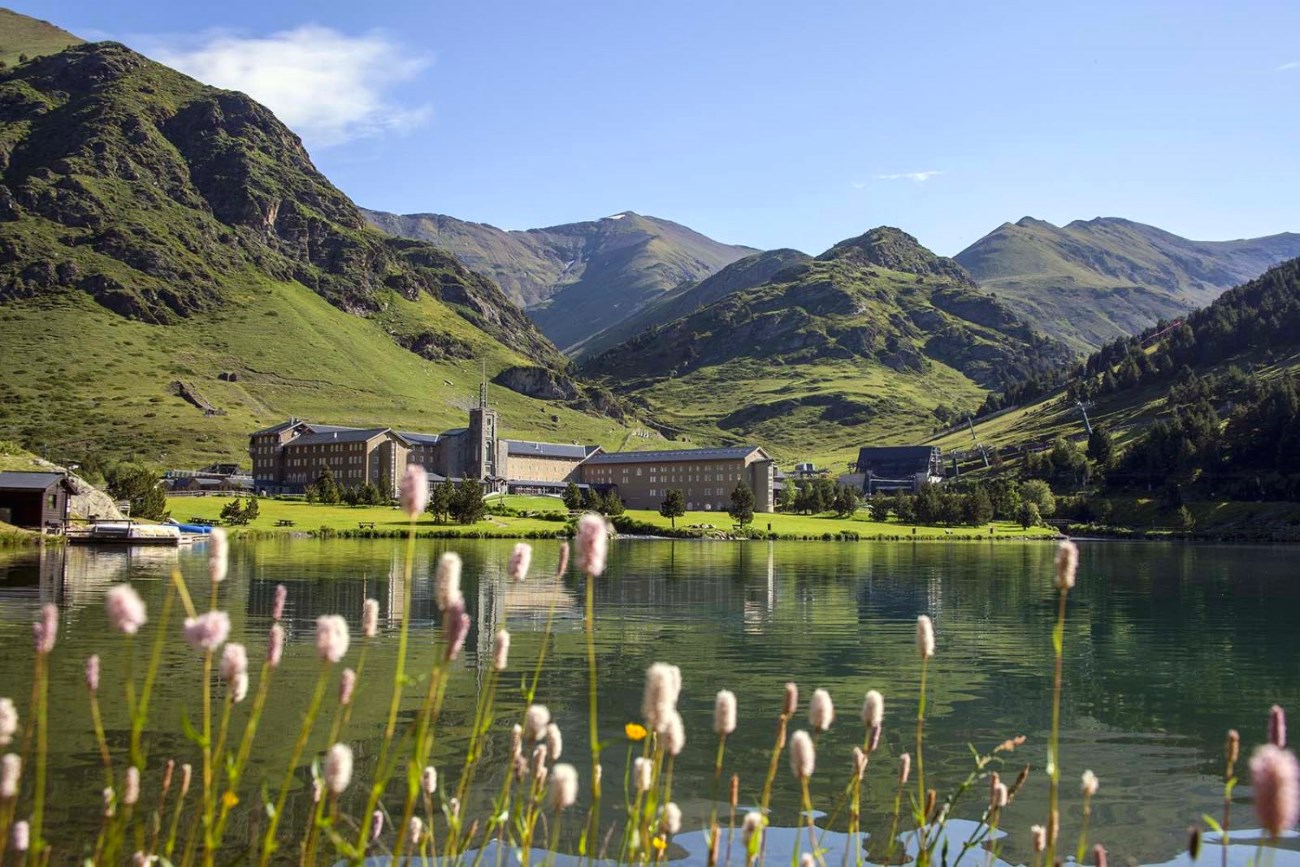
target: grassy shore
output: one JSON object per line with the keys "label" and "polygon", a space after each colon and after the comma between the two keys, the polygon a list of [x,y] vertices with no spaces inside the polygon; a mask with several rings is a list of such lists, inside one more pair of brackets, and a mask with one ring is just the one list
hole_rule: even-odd
{"label": "grassy shore", "polygon": [[[300,500],[260,499],[260,516],[243,529],[266,535],[302,533],[353,535],[383,535],[404,533],[408,524],[395,507],[308,504]],[[990,538],[989,527],[933,527],[871,521],[865,509],[852,518],[842,519],[831,515],[757,514],[751,529],[770,533],[789,538],[841,538],[855,536],[865,539],[902,537],[924,539]],[[567,532],[567,514],[558,498],[510,496],[490,499],[489,504],[500,504],[516,514],[490,514],[474,525],[438,524],[427,514],[416,524],[419,533],[471,537],[528,538]],[[231,498],[219,496],[170,498],[169,507],[173,518],[183,523],[193,518],[216,520]],[[726,513],[695,511],[677,519],[677,529],[712,527],[705,535],[729,535],[735,524]],[[624,517],[629,524],[646,528],[644,532],[669,531],[672,522],[651,510],[629,510]],[[1047,528],[1023,529],[1017,524],[998,522],[992,525],[996,538],[1026,539],[1055,537],[1055,532]],[[293,526],[276,526],[282,521],[293,521]]]}

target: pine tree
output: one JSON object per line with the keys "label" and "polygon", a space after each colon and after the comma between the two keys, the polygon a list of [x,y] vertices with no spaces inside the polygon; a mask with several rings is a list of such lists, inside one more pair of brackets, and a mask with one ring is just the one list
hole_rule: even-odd
{"label": "pine tree", "polygon": [[745,481],[741,481],[736,486],[731,494],[731,501],[728,513],[741,527],[753,522],[755,502],[753,492]]}
{"label": "pine tree", "polygon": [[327,465],[323,465],[316,481],[320,502],[329,505],[338,505],[342,500],[342,494],[331,468]]}
{"label": "pine tree", "polygon": [[783,485],[778,503],[780,510],[785,513],[795,510],[796,504],[795,486],[788,478]]}
{"label": "pine tree", "polygon": [[686,510],[686,505],[683,492],[679,489],[671,489],[666,492],[664,500],[660,503],[659,514],[670,519],[671,525],[675,530],[675,521],[677,517],[685,516]]}
{"label": "pine tree", "polygon": [[254,496],[250,495],[243,510],[242,519],[242,523],[247,524],[257,519],[260,515],[260,507],[258,499]]}
{"label": "pine tree", "polygon": [[889,499],[883,495],[877,494],[871,498],[870,512],[872,521],[883,523],[887,521],[890,511]]}
{"label": "pine tree", "polygon": [[581,490],[575,482],[570,481],[566,487],[562,496],[562,500],[566,508],[570,511],[577,511],[583,508],[583,495]]}
{"label": "pine tree", "polygon": [[434,517],[436,523],[444,523],[449,519],[451,508],[456,496],[456,488],[449,478],[444,480],[432,488],[427,509]]}
{"label": "pine tree", "polygon": [[1018,518],[1023,528],[1026,529],[1040,525],[1042,520],[1038,507],[1034,502],[1026,501],[1022,503]]}
{"label": "pine tree", "polygon": [[611,488],[606,493],[603,499],[601,513],[607,516],[616,517],[624,514],[626,507],[616,490]]}
{"label": "pine tree", "polygon": [[482,519],[486,513],[486,506],[484,500],[482,487],[478,480],[467,478],[456,488],[451,508],[451,516],[459,523],[467,525],[476,523]]}

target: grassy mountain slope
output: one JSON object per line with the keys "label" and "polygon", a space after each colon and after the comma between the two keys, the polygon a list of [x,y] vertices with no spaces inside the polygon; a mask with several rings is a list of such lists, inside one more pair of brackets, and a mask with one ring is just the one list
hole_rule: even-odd
{"label": "grassy mountain slope", "polygon": [[[1168,417],[1177,405],[1170,402],[1170,388],[1192,374],[1199,377],[1221,374],[1234,367],[1243,372],[1245,381],[1268,380],[1284,374],[1300,374],[1300,258],[1274,267],[1259,277],[1220,295],[1213,303],[1188,315],[1179,329],[1153,331],[1111,344],[1073,367],[1063,383],[1006,412],[975,420],[975,435],[986,445],[1000,447],[1042,444],[1057,436],[1083,438],[1084,428],[1077,401],[1086,400],[1092,425],[1105,429],[1123,445],[1159,419]],[[962,449],[970,447],[971,436],[964,426],[934,439],[941,447]],[[1231,402],[1222,403],[1225,415]],[[1229,401],[1222,394],[1215,399]]]}
{"label": "grassy mountain slope", "polygon": [[688,315],[652,329],[585,362],[583,369],[652,408],[658,419],[695,439],[762,442],[783,458],[844,461],[863,443],[897,443],[920,437],[933,428],[937,406],[971,408],[985,391],[1013,377],[1049,367],[1065,358],[1065,348],[1040,337],[995,300],[977,291],[969,277],[953,261],[937,257],[898,229],[881,228],[839,244],[815,260],[788,267],[759,287],[737,291]]}
{"label": "grassy mountain slope", "polygon": [[431,241],[444,248],[469,267],[493,277],[516,302],[525,307],[544,332],[561,347],[567,347],[639,310],[648,301],[685,282],[700,280],[732,262],[755,251],[750,248],[723,244],[670,221],[626,212],[599,220],[523,231],[508,231],[434,214],[399,215],[366,212],[371,223],[395,235]]}
{"label": "grassy mountain slope", "polygon": [[1075,351],[1086,352],[1120,336],[1136,333],[1160,319],[1171,319],[1212,301],[1224,290],[1257,276],[1276,263],[1300,254],[1300,234],[1287,233],[1254,239],[1216,242],[1191,241],[1150,226],[1112,217],[1073,222],[1062,227],[1027,217],[1015,223],[1006,223],[954,257],[984,289],[1001,297],[1039,329],[1068,343]]}
{"label": "grassy mountain slope", "polygon": [[0,8],[0,61],[7,65],[13,65],[19,62],[20,55],[33,58],[58,52],[68,47],[83,43],[81,39],[47,22],[22,15],[6,8]]}
{"label": "grassy mountain slope", "polygon": [[[10,359],[0,436],[44,444],[86,441],[111,452],[169,453],[168,461],[238,456],[247,429],[288,414],[344,420],[398,422],[424,430],[464,420],[452,403],[471,393],[482,362],[491,374],[508,367],[564,368],[566,361],[496,286],[430,244],[385,236],[368,226],[356,206],[316,171],[296,135],[244,94],[212,89],[111,42],[81,45],[0,72],[0,343]],[[504,394],[507,425],[520,435],[541,435],[568,421],[574,438],[614,437],[614,425]],[[180,380],[226,415],[207,415],[171,395]]]}
{"label": "grassy mountain slope", "polygon": [[759,253],[737,260],[704,280],[685,283],[652,300],[636,313],[576,345],[573,353],[579,357],[596,355],[635,336],[640,332],[682,317],[733,292],[760,286],[786,268],[811,261],[811,257],[793,249],[778,249]]}

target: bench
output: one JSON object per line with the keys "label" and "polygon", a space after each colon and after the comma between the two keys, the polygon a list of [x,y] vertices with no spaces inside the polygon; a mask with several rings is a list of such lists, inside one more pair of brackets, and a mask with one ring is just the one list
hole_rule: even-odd
{"label": "bench", "polygon": [[375,522],[358,522],[359,529],[365,529],[374,530],[376,525]]}
{"label": "bench", "polygon": [[295,526],[295,521],[288,519],[280,519],[276,521],[275,526],[280,527],[290,527]]}

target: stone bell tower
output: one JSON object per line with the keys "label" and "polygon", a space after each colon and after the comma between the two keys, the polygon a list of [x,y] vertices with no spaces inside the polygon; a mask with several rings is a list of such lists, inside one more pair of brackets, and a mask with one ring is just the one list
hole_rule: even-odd
{"label": "stone bell tower", "polygon": [[466,475],[481,480],[504,477],[504,467],[500,465],[498,433],[499,429],[499,420],[497,410],[488,407],[486,371],[480,386],[478,405],[469,411],[469,428],[467,435],[469,442],[470,460]]}

